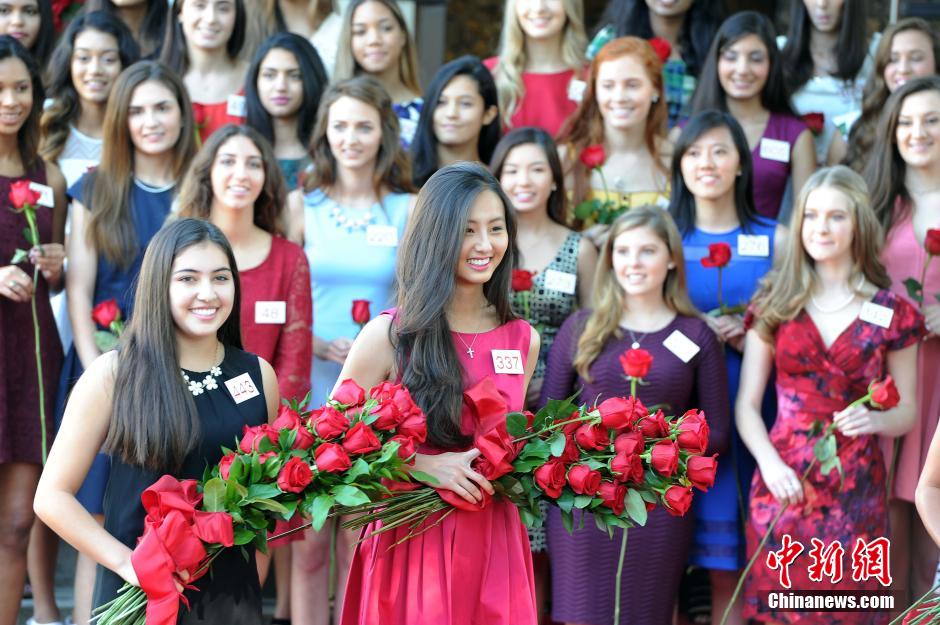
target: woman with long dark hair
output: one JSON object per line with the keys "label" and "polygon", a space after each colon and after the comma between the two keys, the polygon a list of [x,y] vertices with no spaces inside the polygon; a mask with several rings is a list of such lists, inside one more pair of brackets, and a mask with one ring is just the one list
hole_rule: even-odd
{"label": "woman with long dark hair", "polygon": [[[424,186],[402,243],[397,270],[398,306],[374,318],[356,339],[339,379],[350,378],[367,388],[388,380],[404,384],[428,418],[428,442],[419,447],[413,467],[434,477],[437,487],[451,490],[470,503],[480,502],[483,491],[492,494],[492,485],[469,466],[479,450],[469,449],[474,429],[480,425],[463,406],[463,392],[484,380],[494,385],[511,410],[520,410],[539,353],[539,333],[512,313],[509,292],[515,244],[515,222],[512,206],[496,179],[479,164],[459,163],[440,169]],[[536,625],[531,557],[526,532],[511,501],[495,498],[480,511],[458,510],[391,549],[412,530],[404,527],[369,538],[358,545],[346,588],[342,621],[345,625],[434,623],[452,625],[486,622],[493,625]],[[511,350],[519,357],[523,369],[514,373],[494,373],[491,350]]]}
{"label": "woman with long dark hair", "polygon": [[328,78],[318,55],[308,41],[293,33],[278,33],[265,40],[256,51],[246,76],[245,93],[247,124],[258,131],[271,143],[290,190],[296,189],[302,182],[299,178],[310,163],[308,144],[311,138],[321,96],[327,86]]}
{"label": "woman with long dark hair", "polygon": [[465,55],[442,66],[436,73],[424,97],[424,101],[429,103],[420,119],[411,146],[414,185],[420,188],[437,169],[458,161],[489,162],[501,134],[496,87],[491,74],[477,57]]}
{"label": "woman with long dark hair", "polygon": [[781,207],[789,181],[796,195],[815,168],[815,160],[812,134],[803,122],[794,115],[783,82],[783,70],[772,24],[765,16],[752,10],[734,14],[722,23],[709,50],[692,103],[693,114],[709,109],[729,112],[743,128],[750,150],[754,176],[754,204],[758,214],[775,220],[781,212],[786,216],[790,207]]}
{"label": "woman with long dark hair", "polygon": [[[275,417],[279,402],[277,379],[269,363],[242,349],[239,322],[240,290],[233,249],[218,228],[203,220],[181,219],[165,227],[151,240],[142,262],[135,306],[137,313],[125,330],[119,348],[94,360],[74,388],[61,427],[42,476],[35,503],[38,515],[69,543],[104,567],[96,585],[96,605],[113,600],[124,582],[140,585],[130,557],[144,525],[145,511],[140,502],[142,492],[167,472],[180,479],[200,479],[207,465],[219,463],[223,447],[239,437],[244,427],[264,424]],[[252,552],[226,548],[214,561],[213,574],[202,577],[186,594],[190,610],[179,618],[179,623],[254,625],[261,622],[261,595]],[[105,501],[105,527],[100,526],[75,497],[101,446],[114,458]],[[236,403],[223,382],[248,375],[258,393]]]}
{"label": "woman with long dark hair", "polygon": [[159,56],[165,33],[168,16],[170,12],[170,4],[164,0],[121,0],[117,3],[112,0],[87,0],[84,10],[86,14],[96,11],[103,11],[120,19],[130,30],[138,43],[142,56],[147,59]]}
{"label": "woman with long dark hair", "polygon": [[51,4],[51,0],[5,0],[5,10],[0,15],[0,35],[8,35],[19,41],[33,56],[39,68],[41,73],[45,71],[47,62],[55,44],[55,34]]}

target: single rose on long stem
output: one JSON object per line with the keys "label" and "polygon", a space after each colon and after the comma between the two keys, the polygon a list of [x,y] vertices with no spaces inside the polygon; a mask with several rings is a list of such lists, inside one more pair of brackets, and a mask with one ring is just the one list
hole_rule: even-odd
{"label": "single rose on long stem", "polygon": [[359,327],[359,332],[371,320],[370,304],[370,300],[357,299],[352,302],[351,316],[353,320]]}
{"label": "single rose on long stem", "polygon": [[716,315],[728,314],[731,312],[737,312],[726,308],[723,302],[722,287],[722,269],[728,265],[732,257],[731,246],[724,242],[719,242],[709,245],[709,254],[700,259],[701,265],[706,268],[717,268],[717,290],[718,308],[709,312],[709,314]]}
{"label": "single rose on long stem", "polygon": [[[935,257],[940,256],[940,229],[928,229],[925,237],[924,248],[927,253],[927,257],[922,269],[919,281],[914,278],[907,278],[903,283],[907,290],[909,297],[918,303],[922,313],[926,296],[925,289],[926,274],[930,264]],[[935,298],[940,302],[940,293],[936,293]]]}
{"label": "single rose on long stem", "polygon": [[112,298],[101,302],[93,308],[91,316],[94,322],[107,330],[96,330],[93,335],[96,346],[102,352],[110,351],[115,348],[124,330],[124,324],[120,308],[118,306],[116,299]]}
{"label": "single rose on long stem", "polygon": [[522,308],[525,320],[530,321],[531,317],[530,312],[530,292],[534,284],[534,272],[522,269],[513,269],[511,275],[511,290],[515,293]]}

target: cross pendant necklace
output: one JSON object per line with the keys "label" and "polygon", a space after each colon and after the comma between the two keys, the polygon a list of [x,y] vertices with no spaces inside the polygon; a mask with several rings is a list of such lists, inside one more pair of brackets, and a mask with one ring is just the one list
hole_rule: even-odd
{"label": "cross pendant necklace", "polygon": [[466,348],[466,352],[471,359],[475,358],[474,357],[474,353],[473,346],[479,334],[475,334],[473,339],[468,346],[466,342],[463,338],[460,333],[455,332],[456,335]]}

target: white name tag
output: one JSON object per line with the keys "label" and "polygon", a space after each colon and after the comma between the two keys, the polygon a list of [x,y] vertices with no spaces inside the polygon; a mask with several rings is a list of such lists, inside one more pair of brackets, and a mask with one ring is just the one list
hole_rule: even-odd
{"label": "white name tag", "polygon": [[576,294],[576,289],[577,275],[550,269],[545,271],[545,288],[571,295]]}
{"label": "white name tag", "polygon": [[684,362],[687,363],[700,351],[700,347],[696,344],[679,330],[676,330],[663,341],[663,345]]}
{"label": "white name tag", "polygon": [[246,117],[246,100],[244,95],[232,94],[227,98],[227,115],[237,117]]}
{"label": "white name tag", "polygon": [[520,350],[491,350],[495,374],[524,374],[524,370]]}
{"label": "white name tag", "polygon": [[282,324],[286,323],[286,301],[257,301],[255,304],[255,324]]}
{"label": "white name tag", "polygon": [[53,190],[50,186],[34,182],[30,182],[29,186],[30,190],[39,193],[40,197],[37,201],[38,205],[53,208],[54,206],[54,195]]}
{"label": "white name tag", "polygon": [[398,230],[394,226],[386,225],[368,225],[366,231],[366,241],[368,246],[387,247],[394,247],[398,245]]}
{"label": "white name tag", "polygon": [[567,93],[568,99],[577,102],[581,102],[585,90],[587,86],[586,82],[584,81],[573,78],[569,83]]}
{"label": "white name tag", "polygon": [[745,256],[768,257],[770,253],[769,237],[766,235],[753,235],[739,234],[737,238],[737,252],[739,256]]}
{"label": "white name tag", "polygon": [[889,328],[893,318],[894,310],[890,308],[871,302],[865,302],[862,307],[859,316],[863,321],[885,328]]}
{"label": "white name tag", "polygon": [[790,157],[790,144],[784,141],[766,138],[762,138],[760,144],[760,149],[759,153],[762,158],[785,163],[789,163]]}
{"label": "white name tag", "polygon": [[260,395],[260,393],[253,382],[249,374],[246,372],[242,374],[224,382],[224,383],[237,405],[238,404]]}

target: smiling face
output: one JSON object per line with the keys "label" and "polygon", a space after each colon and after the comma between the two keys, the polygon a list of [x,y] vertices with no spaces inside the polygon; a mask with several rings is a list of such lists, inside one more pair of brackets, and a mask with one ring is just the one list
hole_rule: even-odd
{"label": "smiling face", "polygon": [[899,154],[909,167],[926,167],[940,162],[940,91],[929,90],[913,93],[905,98],[900,108],[895,136]]}
{"label": "smiling face", "polygon": [[640,226],[620,232],[613,241],[611,261],[616,280],[627,296],[643,296],[662,292],[668,273],[675,265],[667,245],[652,229],[646,226]]}
{"label": "smiling face", "polygon": [[598,67],[595,85],[595,99],[606,128],[622,130],[646,123],[654,95],[658,95],[645,67],[637,57],[630,55],[602,62]]}
{"label": "smiling face", "polygon": [[257,91],[263,107],[272,117],[279,118],[291,117],[297,114],[303,102],[303,83],[299,64],[294,54],[287,50],[280,48],[274,48],[266,54],[259,67],[257,82]]}
{"label": "smiling face", "polygon": [[172,316],[178,332],[189,338],[202,338],[215,335],[232,311],[235,294],[232,269],[225,253],[217,244],[204,242],[187,248],[178,254],[173,262],[169,292],[169,302]]}
{"label": "smiling face", "polygon": [[433,112],[433,130],[438,142],[447,146],[461,146],[478,141],[482,127],[494,119],[497,112],[495,107],[486,108],[476,81],[468,75],[457,75],[443,89]]}
{"label": "smiling face", "polygon": [[86,102],[100,104],[107,102],[112,86],[122,70],[122,66],[118,44],[115,36],[93,29],[82,30],[75,38],[70,68],[73,85],[80,99]]}
{"label": "smiling face", "polygon": [[743,37],[721,51],[719,56],[717,68],[719,81],[727,97],[738,100],[748,100],[754,98],[759,98],[766,84],[770,69],[770,63],[768,51],[762,40],[757,35],[751,34]]}
{"label": "smiling face", "polygon": [[807,197],[802,221],[801,238],[805,251],[815,262],[852,263],[852,246],[854,230],[852,201],[841,191],[830,187],[820,187],[810,192]]}
{"label": "smiling face", "polygon": [[500,178],[500,184],[513,203],[516,210],[523,213],[538,210],[547,211],[547,204],[555,183],[549,162],[543,149],[535,143],[519,145],[511,149],[504,160]]}
{"label": "smiling face", "polygon": [[352,53],[356,63],[368,74],[381,74],[390,68],[398,66],[399,59],[406,42],[406,33],[402,30],[396,17],[386,6],[378,2],[367,2],[357,7],[352,17],[351,40]]}
{"label": "smiling face", "polygon": [[226,46],[233,32],[236,20],[236,6],[234,0],[181,0],[183,3],[180,9],[179,20],[188,45],[207,50],[213,50]]}
{"label": "smiling face", "polygon": [[182,115],[179,104],[174,93],[162,82],[152,80],[143,82],[135,88],[130,101],[128,116],[128,123],[130,136],[136,150],[146,155],[158,155],[173,149],[180,138]]}
{"label": "smiling face", "polygon": [[0,35],[9,35],[18,40],[26,49],[31,49],[36,42],[41,27],[41,18],[37,0],[0,0]]}
{"label": "smiling face", "polygon": [[382,141],[381,121],[378,110],[363,101],[347,96],[341,96],[329,107],[327,126],[327,139],[333,155],[339,166],[354,169],[365,167],[374,167]]}
{"label": "smiling face", "polygon": [[484,284],[490,280],[506,253],[509,243],[505,208],[499,196],[491,191],[485,190],[477,196],[470,211],[456,269],[457,283]]}
{"label": "smiling face", "polygon": [[692,195],[698,199],[704,199],[712,201],[719,201],[733,196],[736,178],[740,170],[740,158],[728,127],[721,126],[706,131],[681,155],[680,166],[684,182]]}
{"label": "smiling face", "polygon": [[212,164],[210,176],[214,205],[218,203],[230,209],[252,211],[264,185],[265,179],[264,161],[261,152],[251,139],[243,135],[235,135],[224,142],[219,148]]}
{"label": "smiling face", "polygon": [[560,36],[567,21],[567,17],[562,0],[516,0],[515,8],[516,14],[520,27],[527,38],[538,40],[554,39]]}
{"label": "smiling face", "polygon": [[906,82],[916,77],[927,76],[937,73],[937,60],[934,56],[932,41],[926,34],[918,30],[909,30],[896,33],[891,42],[890,59],[884,70],[883,78],[888,89],[892,93]]}
{"label": "smiling face", "polygon": [[845,0],[802,0],[807,13],[813,28],[821,32],[830,33],[837,31],[841,24],[841,17]]}
{"label": "smiling face", "polygon": [[29,72],[26,66],[20,59],[13,57],[8,57],[0,61],[0,134],[9,135],[16,135],[28,118],[32,108],[33,102],[32,84]]}

